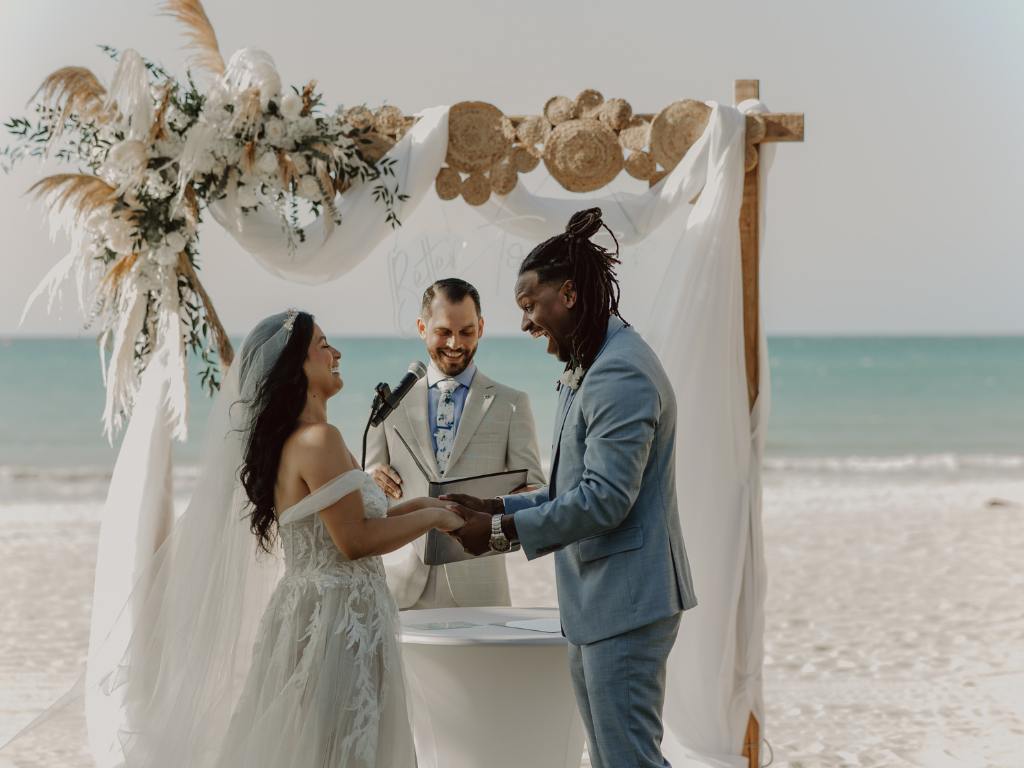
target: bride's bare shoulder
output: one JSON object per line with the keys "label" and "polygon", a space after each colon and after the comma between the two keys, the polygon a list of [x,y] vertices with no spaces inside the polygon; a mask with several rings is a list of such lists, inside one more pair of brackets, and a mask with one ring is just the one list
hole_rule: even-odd
{"label": "bride's bare shoulder", "polygon": [[342,472],[355,468],[354,459],[347,446],[339,429],[330,423],[301,424],[286,442],[282,456],[305,480],[317,482],[325,479],[329,479]]}
{"label": "bride's bare shoulder", "polygon": [[291,443],[299,449],[333,450],[331,449],[344,450],[345,444],[341,431],[335,425],[325,422],[319,423],[301,424],[288,439],[287,443]]}

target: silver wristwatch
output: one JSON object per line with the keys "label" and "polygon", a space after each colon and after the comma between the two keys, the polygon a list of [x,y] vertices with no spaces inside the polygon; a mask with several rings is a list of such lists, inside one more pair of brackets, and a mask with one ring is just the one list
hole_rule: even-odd
{"label": "silver wristwatch", "polygon": [[492,515],[491,534],[489,541],[490,550],[501,553],[509,552],[512,548],[511,543],[504,533],[501,524],[503,515],[500,513]]}

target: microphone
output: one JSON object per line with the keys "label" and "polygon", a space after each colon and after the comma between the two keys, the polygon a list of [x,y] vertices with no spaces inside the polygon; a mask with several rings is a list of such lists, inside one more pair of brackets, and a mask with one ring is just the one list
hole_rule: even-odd
{"label": "microphone", "polygon": [[408,371],[395,388],[391,390],[386,384],[379,384],[377,388],[378,395],[375,401],[375,406],[371,414],[370,424],[375,427],[379,426],[395,409],[419,379],[425,375],[427,369],[423,362],[416,360],[409,365]]}

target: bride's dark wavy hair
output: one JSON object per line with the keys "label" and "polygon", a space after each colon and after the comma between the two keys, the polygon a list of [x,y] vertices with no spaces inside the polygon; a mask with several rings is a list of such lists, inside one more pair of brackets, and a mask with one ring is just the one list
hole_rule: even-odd
{"label": "bride's dark wavy hair", "polygon": [[239,477],[249,500],[250,529],[257,538],[261,549],[270,554],[276,536],[277,523],[274,494],[279,464],[284,443],[297,427],[299,417],[306,403],[308,383],[304,368],[314,329],[314,316],[300,311],[296,316],[286,345],[267,376],[262,382],[248,404],[252,412]]}
{"label": "bride's dark wavy hair", "polygon": [[[618,309],[620,289],[614,268],[620,263],[618,242],[611,230],[603,223],[601,208],[591,208],[574,213],[563,232],[537,245],[520,265],[519,276],[531,270],[537,273],[539,282],[561,284],[568,280],[573,282],[577,296],[577,320],[571,336],[568,369],[579,366],[585,369],[591,365],[606,336],[609,316],[614,314],[622,319]],[[606,229],[615,244],[615,251],[611,252],[589,239],[602,228]]]}

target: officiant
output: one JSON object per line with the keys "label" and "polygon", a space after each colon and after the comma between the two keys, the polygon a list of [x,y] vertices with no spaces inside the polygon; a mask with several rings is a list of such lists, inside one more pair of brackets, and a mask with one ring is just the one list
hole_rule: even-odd
{"label": "officiant", "polygon": [[[382,425],[370,431],[367,447],[367,470],[392,501],[428,494],[428,479],[450,479],[526,468],[528,484],[540,486],[546,482],[541,467],[534,419],[527,394],[492,380],[476,367],[474,357],[484,329],[479,293],[469,282],[449,277],[432,283],[424,292],[417,327],[429,357],[428,370]],[[384,558],[388,582],[400,609],[510,605],[510,596],[504,557],[496,556],[438,566],[425,565],[412,544]],[[435,476],[425,478],[417,463]]]}

